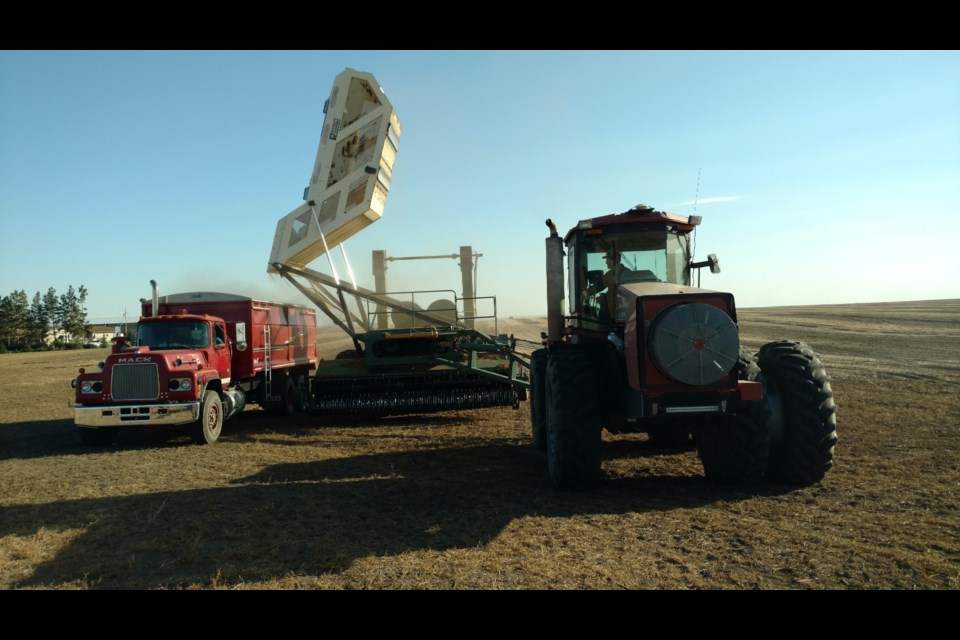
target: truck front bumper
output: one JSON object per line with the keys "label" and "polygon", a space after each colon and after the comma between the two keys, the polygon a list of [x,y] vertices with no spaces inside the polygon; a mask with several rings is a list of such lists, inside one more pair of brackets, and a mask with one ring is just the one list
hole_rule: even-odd
{"label": "truck front bumper", "polygon": [[185,403],[150,405],[108,406],[83,407],[75,406],[75,422],[76,426],[93,427],[108,427],[142,425],[173,425],[186,424],[198,420],[200,411],[200,402],[189,402]]}

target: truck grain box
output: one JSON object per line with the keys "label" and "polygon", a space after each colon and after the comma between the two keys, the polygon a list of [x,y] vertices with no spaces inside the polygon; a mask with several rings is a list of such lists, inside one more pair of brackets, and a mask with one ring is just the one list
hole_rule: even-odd
{"label": "truck grain box", "polygon": [[309,372],[317,367],[316,330],[316,310],[304,306],[263,301],[233,294],[209,292],[182,293],[159,297],[155,281],[153,300],[144,302],[135,345],[129,344],[125,338],[116,338],[113,350],[95,373],[82,370],[73,383],[76,394],[75,420],[82,442],[93,447],[113,443],[119,427],[138,425],[191,425],[191,434],[198,443],[214,443],[221,434],[223,421],[239,413],[247,403],[256,403],[286,416],[309,405]]}

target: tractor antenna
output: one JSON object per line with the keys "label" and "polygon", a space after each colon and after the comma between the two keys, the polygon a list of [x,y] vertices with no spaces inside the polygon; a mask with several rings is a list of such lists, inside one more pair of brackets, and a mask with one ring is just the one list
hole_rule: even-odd
{"label": "tractor antenna", "polygon": [[[698,204],[700,183],[702,168],[698,168],[698,174],[695,193],[694,208],[694,214],[696,216]],[[695,256],[697,227],[694,227],[693,234],[691,252],[691,261]],[[698,287],[699,285],[699,271],[698,273]]]}
{"label": "tractor antenna", "polygon": [[698,168],[698,174],[696,188],[695,192],[694,211],[694,215],[696,215],[698,203],[700,182],[702,168]]}

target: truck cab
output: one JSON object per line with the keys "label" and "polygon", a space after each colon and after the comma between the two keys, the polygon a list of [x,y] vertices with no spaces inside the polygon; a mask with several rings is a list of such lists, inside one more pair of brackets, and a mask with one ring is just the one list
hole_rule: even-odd
{"label": "truck cab", "polygon": [[[231,379],[231,354],[224,320],[214,316],[171,315],[142,318],[138,326],[137,345],[130,345],[124,337],[116,338],[112,351],[95,372],[81,371],[73,383],[76,396],[75,419],[82,441],[89,445],[108,445],[115,439],[118,426],[148,426],[198,423],[203,440],[212,441],[218,437],[224,416],[224,403],[229,415],[235,412],[228,397],[223,394]],[[206,423],[201,418],[205,408],[208,413]]]}
{"label": "truck cab", "polygon": [[231,351],[229,347],[225,320],[212,316],[179,315],[175,316],[161,316],[142,319],[138,326],[137,345],[156,351],[186,349],[198,352],[202,360],[212,368],[216,370],[220,380],[229,384],[231,377]]}

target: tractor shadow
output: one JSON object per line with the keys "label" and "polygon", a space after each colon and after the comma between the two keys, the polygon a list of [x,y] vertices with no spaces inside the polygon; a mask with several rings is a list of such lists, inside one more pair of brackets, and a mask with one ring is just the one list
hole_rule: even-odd
{"label": "tractor shadow", "polygon": [[103,589],[208,586],[268,580],[293,575],[319,575],[344,571],[359,558],[397,555],[413,551],[475,548],[491,542],[512,520],[526,516],[561,518],[585,514],[615,514],[697,508],[719,501],[736,502],[759,494],[713,485],[701,477],[614,478],[605,480],[597,491],[586,493],[560,493],[546,481],[544,456],[528,446],[505,441],[274,465],[222,487],[0,507],[0,536],[64,535],[67,540],[52,558],[37,565],[33,573],[7,588],[77,585]]}

